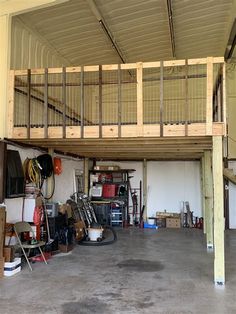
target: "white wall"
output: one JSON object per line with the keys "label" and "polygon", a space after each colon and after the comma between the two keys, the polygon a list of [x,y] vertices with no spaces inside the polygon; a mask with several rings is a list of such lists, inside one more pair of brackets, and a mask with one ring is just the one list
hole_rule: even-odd
{"label": "white wall", "polygon": [[[230,182],[229,183],[229,228],[232,229],[236,229],[236,185],[235,185]],[[234,174],[236,174],[236,162],[229,162],[229,164],[228,168],[229,168],[234,170]]]}
{"label": "white wall", "polygon": [[147,166],[148,188],[147,203],[148,216],[155,216],[157,211],[180,212],[181,206],[180,208],[181,201],[189,201],[190,205],[190,209],[194,212],[194,216],[202,216],[201,207],[201,194],[200,163],[195,161],[175,162],[169,161],[171,162],[148,162]]}
{"label": "white wall", "polygon": [[[74,191],[74,173],[75,169],[83,169],[83,162],[80,160],[72,159],[69,157],[59,156],[62,160],[62,173],[59,175],[55,175],[55,190],[53,200],[57,202],[65,202],[70,196]],[[22,220],[22,210],[23,198],[15,198],[11,199],[5,199],[5,203],[7,207],[7,222],[13,223],[17,221]],[[19,151],[22,163],[23,163],[26,158],[31,158],[36,157],[44,152],[37,150],[29,149],[25,149],[9,145],[8,145],[7,149],[17,150]]]}
{"label": "white wall", "polygon": [[[147,164],[147,184],[148,188],[147,201],[147,215],[150,216],[156,215],[156,211],[162,211],[166,210],[170,212],[180,212],[180,201],[190,201],[190,210],[194,211],[194,216],[202,217],[201,194],[200,162],[195,161],[176,162],[168,161],[170,162],[165,161],[161,162],[157,161],[153,162],[149,161]],[[96,164],[118,165],[124,169],[135,169],[136,171],[132,173],[131,186],[134,187],[139,187],[140,180],[143,181],[143,167],[142,162],[99,162]]]}

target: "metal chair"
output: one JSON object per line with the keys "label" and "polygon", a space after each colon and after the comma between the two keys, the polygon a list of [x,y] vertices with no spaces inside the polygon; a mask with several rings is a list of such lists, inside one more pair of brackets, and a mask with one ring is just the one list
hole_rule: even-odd
{"label": "metal chair", "polygon": [[30,250],[36,248],[38,248],[43,259],[45,263],[46,265],[47,263],[47,262],[43,253],[41,247],[45,245],[45,242],[43,241],[36,241],[38,242],[34,244],[30,244],[27,242],[22,242],[21,239],[21,233],[30,232],[33,236],[34,239],[35,237],[33,230],[31,226],[28,222],[18,222],[14,224],[14,231],[15,231],[18,242],[22,250],[27,262],[30,269],[32,272],[32,268],[29,261],[29,258],[26,253],[25,249],[28,249],[28,255],[30,254]]}

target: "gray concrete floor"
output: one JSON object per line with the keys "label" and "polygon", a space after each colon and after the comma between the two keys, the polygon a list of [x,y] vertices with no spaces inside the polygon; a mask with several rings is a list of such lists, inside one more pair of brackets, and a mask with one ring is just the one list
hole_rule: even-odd
{"label": "gray concrete floor", "polygon": [[206,251],[204,238],[201,230],[173,229],[145,230],[129,228],[118,231],[118,241],[112,245],[101,247],[91,247],[77,246],[70,254],[54,256],[49,262],[48,266],[42,263],[34,263],[32,274],[26,264],[18,275],[0,280],[0,313],[59,313],[78,313],[82,314],[89,313],[113,314],[124,313],[170,313],[199,313],[203,314],[218,313],[236,313],[236,231],[226,231],[226,287],[215,287],[213,283],[213,254]]}

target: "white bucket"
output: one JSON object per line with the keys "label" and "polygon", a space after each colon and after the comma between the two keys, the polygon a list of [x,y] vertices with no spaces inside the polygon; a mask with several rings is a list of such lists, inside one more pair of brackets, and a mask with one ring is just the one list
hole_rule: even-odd
{"label": "white bucket", "polygon": [[101,228],[88,228],[88,236],[91,242],[92,241],[98,241],[96,240],[100,238],[101,240],[102,238],[103,229]]}
{"label": "white bucket", "polygon": [[148,222],[149,225],[154,225],[155,223],[155,218],[150,218],[152,217],[148,218],[147,222]]}

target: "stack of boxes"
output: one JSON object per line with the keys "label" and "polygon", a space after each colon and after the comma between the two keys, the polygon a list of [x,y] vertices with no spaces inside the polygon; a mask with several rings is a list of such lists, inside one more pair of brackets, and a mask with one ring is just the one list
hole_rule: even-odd
{"label": "stack of boxes", "polygon": [[176,213],[172,213],[168,212],[164,211],[166,212],[157,212],[156,215],[156,223],[159,229],[160,228],[180,228],[181,226],[181,219],[180,214]]}

